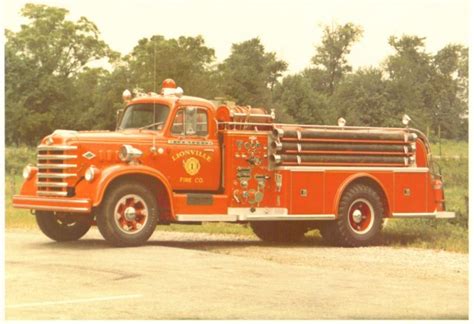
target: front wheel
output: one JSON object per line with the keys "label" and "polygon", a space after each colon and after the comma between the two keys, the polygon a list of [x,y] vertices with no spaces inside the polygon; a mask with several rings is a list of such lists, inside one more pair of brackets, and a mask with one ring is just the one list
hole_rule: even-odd
{"label": "front wheel", "polygon": [[158,207],[156,199],[152,192],[139,183],[130,182],[128,183],[123,182],[116,185],[108,191],[101,205],[97,218],[97,225],[102,236],[111,244],[117,246],[136,246],[144,244],[153,233],[156,227],[158,219]]}
{"label": "front wheel", "polygon": [[35,213],[36,221],[41,231],[48,237],[56,241],[71,241],[78,240],[86,234],[92,225],[92,215],[64,213],[49,211],[43,211],[37,210]]}

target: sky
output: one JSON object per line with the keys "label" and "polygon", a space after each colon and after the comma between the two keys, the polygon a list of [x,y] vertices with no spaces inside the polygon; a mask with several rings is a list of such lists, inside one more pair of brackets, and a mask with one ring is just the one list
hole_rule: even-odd
{"label": "sky", "polygon": [[353,46],[349,61],[355,68],[373,66],[377,66],[393,51],[387,42],[390,35],[399,36],[405,34],[426,37],[426,47],[428,52],[434,53],[449,43],[459,43],[467,46],[469,42],[469,0],[286,0],[95,0],[4,0],[4,27],[15,31],[19,30],[21,24],[27,22],[20,15],[21,8],[28,2],[39,3],[65,8],[70,12],[69,19],[75,20],[82,16],[86,17],[97,25],[104,41],[115,50],[123,54],[128,54],[141,38],[159,34],[169,38],[174,38],[181,35],[190,36],[203,35],[207,46],[215,49],[217,62],[221,62],[230,54],[232,45],[258,36],[268,52],[276,52],[278,58],[288,62],[288,73],[296,73],[309,66],[311,58],[315,53],[315,46],[320,43],[322,35],[322,26],[350,22],[360,25],[364,30],[363,38]]}

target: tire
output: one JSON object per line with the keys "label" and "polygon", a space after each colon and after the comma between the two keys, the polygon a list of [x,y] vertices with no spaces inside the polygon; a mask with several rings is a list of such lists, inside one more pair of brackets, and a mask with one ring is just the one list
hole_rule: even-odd
{"label": "tire", "polygon": [[301,241],[308,229],[308,226],[295,221],[289,221],[285,222],[281,221],[262,221],[258,222],[251,222],[250,224],[253,231],[262,241],[267,242],[276,242],[283,243],[296,242]]}
{"label": "tire", "polygon": [[115,246],[136,246],[143,245],[153,233],[156,227],[158,219],[158,205],[155,197],[152,192],[142,185],[134,182],[121,182],[108,190],[100,207],[97,217],[97,225],[101,234],[107,242]]}
{"label": "tire", "polygon": [[93,217],[90,215],[72,214],[49,211],[43,211],[37,210],[35,213],[36,221],[41,231],[48,237],[56,241],[62,242],[63,241],[71,241],[78,240],[86,234],[92,225],[92,221]]}
{"label": "tire", "polygon": [[367,185],[363,184],[356,184],[349,187],[344,193],[339,204],[338,213],[338,217],[335,222],[328,226],[323,236],[333,236],[327,240],[340,246],[355,247],[365,246],[373,244],[378,240],[383,224],[384,206],[378,191]]}

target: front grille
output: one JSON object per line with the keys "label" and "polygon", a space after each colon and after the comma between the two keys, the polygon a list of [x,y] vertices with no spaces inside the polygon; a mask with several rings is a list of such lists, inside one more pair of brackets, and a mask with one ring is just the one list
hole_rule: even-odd
{"label": "front grille", "polygon": [[42,196],[49,196],[64,197],[68,196],[67,188],[68,186],[68,179],[77,177],[76,171],[77,167],[77,156],[75,153],[77,146],[60,145],[38,145],[37,165],[38,169],[37,180],[37,195]]}

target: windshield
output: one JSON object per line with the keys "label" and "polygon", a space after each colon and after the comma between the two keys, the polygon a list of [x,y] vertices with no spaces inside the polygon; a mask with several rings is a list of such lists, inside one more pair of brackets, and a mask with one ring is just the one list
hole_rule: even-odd
{"label": "windshield", "polygon": [[169,108],[165,105],[148,103],[146,104],[137,104],[129,106],[125,111],[122,119],[118,128],[119,130],[128,129],[143,129],[162,130],[169,113]]}

